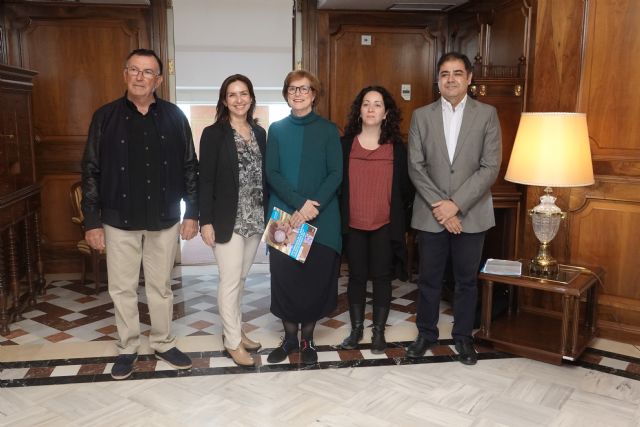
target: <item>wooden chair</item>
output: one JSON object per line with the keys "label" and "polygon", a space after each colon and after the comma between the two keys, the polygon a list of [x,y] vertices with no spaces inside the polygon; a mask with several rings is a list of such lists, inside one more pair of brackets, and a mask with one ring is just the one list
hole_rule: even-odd
{"label": "wooden chair", "polygon": [[[97,251],[90,247],[86,240],[83,239],[77,242],[77,249],[83,256],[81,283],[84,284],[86,280],[86,270],[87,258],[90,262],[95,286],[95,293],[98,294],[100,285],[100,261],[106,258],[106,251]],[[81,182],[75,182],[70,189],[70,199],[72,211],[72,222],[80,226],[83,237],[85,232],[84,221],[84,217],[82,213],[81,206],[82,195]]]}

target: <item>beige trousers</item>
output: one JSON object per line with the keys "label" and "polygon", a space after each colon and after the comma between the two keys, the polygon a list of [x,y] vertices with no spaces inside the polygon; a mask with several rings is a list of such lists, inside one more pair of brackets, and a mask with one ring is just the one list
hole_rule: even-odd
{"label": "beige trousers", "polygon": [[218,265],[219,274],[218,297],[218,309],[222,322],[225,339],[224,346],[233,350],[237,349],[241,341],[242,325],[241,301],[246,278],[253,262],[261,237],[259,233],[246,238],[234,232],[229,242],[225,243],[215,243],[214,252]]}
{"label": "beige trousers", "polygon": [[137,353],[140,346],[140,328],[138,306],[138,292],[140,265],[142,261],[145,281],[145,290],[151,323],[151,328],[149,338],[150,346],[154,351],[163,352],[175,346],[175,337],[171,335],[170,329],[173,311],[173,294],[170,283],[170,276],[178,246],[179,232],[179,223],[170,228],[158,231],[135,230],[135,231],[124,230],[104,225],[107,254],[108,285],[109,293],[114,303],[116,324],[119,337],[118,346],[121,354]]}

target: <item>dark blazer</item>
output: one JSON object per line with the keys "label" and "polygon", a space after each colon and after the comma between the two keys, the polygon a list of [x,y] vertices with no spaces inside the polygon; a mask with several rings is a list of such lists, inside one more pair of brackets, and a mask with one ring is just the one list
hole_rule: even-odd
{"label": "dark blazer", "polygon": [[[205,128],[200,141],[200,189],[199,193],[200,215],[200,225],[212,224],[214,229],[216,242],[225,243],[230,240],[233,232],[238,206],[239,180],[239,172],[237,152],[233,134],[233,130],[229,122],[217,122]],[[265,172],[266,132],[261,126],[252,126],[262,157],[263,206],[265,207],[265,219],[268,198]]]}
{"label": "dark blazer", "polygon": [[[394,256],[393,264],[395,277],[405,281],[408,277],[407,270],[406,239],[405,235],[409,221],[408,215],[410,214],[414,195],[414,190],[408,176],[407,155],[405,147],[401,142],[396,142],[393,148],[393,179],[391,191],[390,222],[391,243]],[[341,137],[343,156],[343,178],[340,198],[342,226],[342,233],[347,234],[349,230],[349,159],[354,137]]]}

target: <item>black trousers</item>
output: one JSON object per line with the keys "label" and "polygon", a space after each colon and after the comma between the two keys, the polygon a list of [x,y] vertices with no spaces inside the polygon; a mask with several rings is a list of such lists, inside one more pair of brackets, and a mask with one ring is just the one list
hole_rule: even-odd
{"label": "black trousers", "polygon": [[455,284],[454,297],[454,324],[452,334],[453,340],[460,340],[471,339],[477,300],[477,279],[485,236],[485,232],[477,233],[463,233],[456,235],[445,230],[438,233],[418,231],[420,258],[420,268],[418,281],[419,289],[419,296],[416,323],[419,334],[431,342],[437,341],[439,334],[437,327],[442,286],[448,257],[451,256],[453,275]]}
{"label": "black trousers", "polygon": [[359,304],[364,306],[366,297],[366,288],[367,280],[371,278],[373,286],[373,306],[390,307],[391,296],[392,254],[390,231],[390,226],[388,224],[376,230],[368,231],[350,228],[346,237],[346,249],[349,270],[348,297],[350,305]]}

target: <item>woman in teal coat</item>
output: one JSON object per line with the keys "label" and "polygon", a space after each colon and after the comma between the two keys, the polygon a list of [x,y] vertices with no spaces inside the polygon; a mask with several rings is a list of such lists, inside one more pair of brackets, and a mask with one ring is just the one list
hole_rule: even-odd
{"label": "woman in teal coat", "polygon": [[[291,109],[291,115],[271,125],[268,134],[266,165],[267,180],[270,192],[269,211],[276,207],[292,214],[291,221],[294,228],[305,222],[317,227],[315,238],[305,262],[301,263],[276,250],[270,250],[271,289],[271,312],[283,321],[285,335],[281,344],[268,357],[269,363],[277,363],[286,359],[287,355],[299,349],[303,364],[314,364],[318,361],[313,339],[313,333],[316,321],[332,312],[337,306],[337,282],[340,268],[341,236],[339,204],[337,195],[342,179],[342,154],[338,130],[334,124],[316,114],[313,109],[320,85],[318,79],[312,74],[303,70],[289,72],[285,80],[282,92]],[[298,341],[299,330],[302,337]]]}

